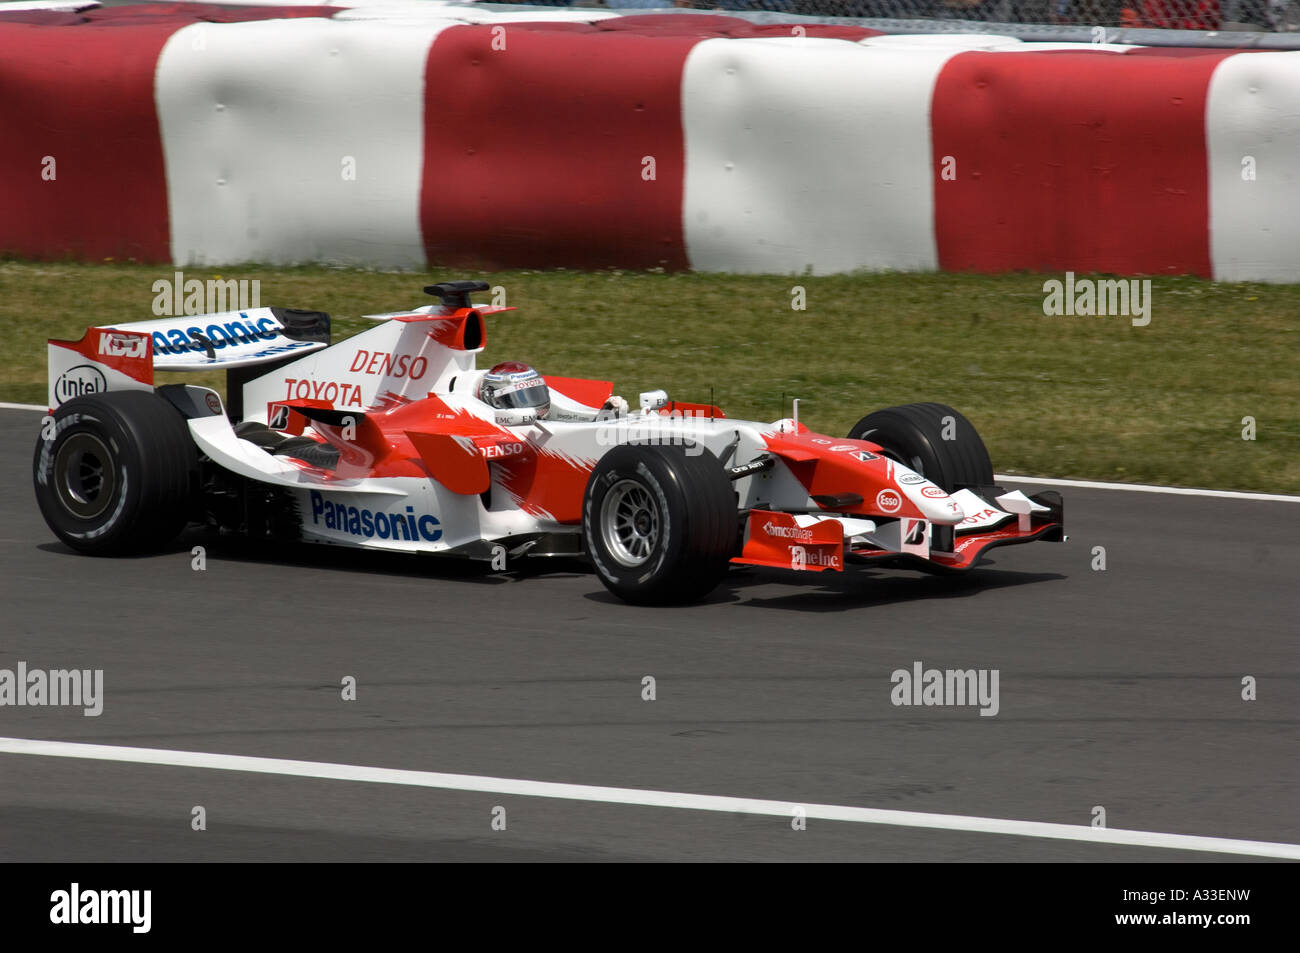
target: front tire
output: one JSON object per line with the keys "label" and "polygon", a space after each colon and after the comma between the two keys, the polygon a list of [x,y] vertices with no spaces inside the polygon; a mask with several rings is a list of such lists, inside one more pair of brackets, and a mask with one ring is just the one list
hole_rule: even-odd
{"label": "front tire", "polygon": [[584,495],[582,530],[585,548],[602,583],[619,598],[638,605],[682,604],[696,601],[714,589],[725,575],[735,548],[738,521],[735,492],[714,455],[702,446],[694,456],[679,446],[625,445],[609,450],[593,470]]}
{"label": "front tire", "polygon": [[965,486],[987,486],[993,484],[993,469],[986,447],[970,421],[951,407],[937,403],[914,403],[879,410],[865,416],[849,431],[848,438],[870,441],[881,446],[886,455],[921,474],[949,493]]}
{"label": "front tire", "polygon": [[35,448],[33,471],[36,499],[48,526],[64,544],[90,555],[121,555],[155,550],[173,541],[190,517],[197,478],[197,453],[184,419],[171,403],[151,391],[118,391],[75,398],[62,405],[53,416],[53,423],[44,425]]}

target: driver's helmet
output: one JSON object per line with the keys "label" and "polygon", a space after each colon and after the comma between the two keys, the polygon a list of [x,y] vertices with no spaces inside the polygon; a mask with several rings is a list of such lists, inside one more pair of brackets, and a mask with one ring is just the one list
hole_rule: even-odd
{"label": "driver's helmet", "polygon": [[496,422],[502,424],[526,424],[545,417],[550,407],[550,393],[544,379],[535,368],[520,362],[505,362],[496,365],[484,375],[479,384],[478,398],[495,410]]}

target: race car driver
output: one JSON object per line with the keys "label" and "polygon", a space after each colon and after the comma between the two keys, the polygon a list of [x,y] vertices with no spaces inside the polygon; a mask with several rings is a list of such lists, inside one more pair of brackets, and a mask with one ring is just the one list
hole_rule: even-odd
{"label": "race car driver", "polygon": [[[477,397],[494,409],[496,422],[503,425],[514,426],[530,424],[551,414],[552,402],[550,391],[542,375],[534,368],[522,362],[512,361],[497,364],[484,374],[479,383]],[[624,398],[613,395],[598,412],[585,419],[602,419],[627,413],[628,405]],[[576,419],[572,411],[565,411],[564,418]]]}

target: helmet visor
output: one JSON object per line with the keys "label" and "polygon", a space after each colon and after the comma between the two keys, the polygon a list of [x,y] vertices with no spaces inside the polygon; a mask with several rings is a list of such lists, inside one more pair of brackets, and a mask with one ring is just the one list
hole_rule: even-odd
{"label": "helmet visor", "polygon": [[524,380],[491,385],[489,404],[499,409],[524,409],[544,407],[550,403],[549,390],[542,378],[532,377]]}

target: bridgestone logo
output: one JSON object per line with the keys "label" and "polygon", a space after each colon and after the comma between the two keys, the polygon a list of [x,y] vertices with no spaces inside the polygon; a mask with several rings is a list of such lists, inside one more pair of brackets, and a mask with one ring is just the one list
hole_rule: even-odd
{"label": "bridgestone logo", "polygon": [[769,521],[763,525],[764,530],[769,536],[806,541],[811,541],[814,533],[809,529],[793,526],[776,525]]}

